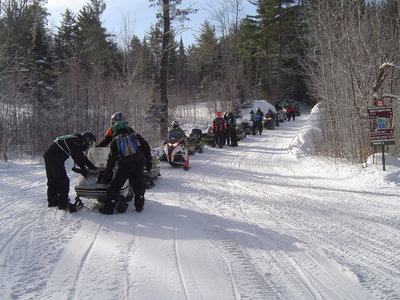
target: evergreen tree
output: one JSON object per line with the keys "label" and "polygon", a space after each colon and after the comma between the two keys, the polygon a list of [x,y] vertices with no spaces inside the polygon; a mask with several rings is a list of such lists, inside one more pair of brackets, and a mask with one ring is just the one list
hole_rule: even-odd
{"label": "evergreen tree", "polygon": [[211,25],[207,20],[201,26],[200,35],[196,39],[196,45],[193,49],[194,53],[194,60],[195,68],[200,79],[202,82],[205,78],[207,79],[214,80],[217,76],[215,72],[220,70],[218,58],[219,54],[218,39],[216,36],[216,32],[215,27]]}
{"label": "evergreen tree", "polygon": [[257,16],[248,16],[244,23],[246,30],[253,30],[252,34],[248,35],[247,41],[243,50],[248,53],[245,58],[250,60],[245,63],[248,67],[252,68],[256,67],[255,72],[255,79],[257,92],[258,96],[269,98],[294,97],[295,91],[295,87],[303,80],[299,76],[299,66],[297,59],[300,42],[299,37],[301,33],[300,18],[301,5],[292,0],[259,0],[250,2],[257,6]]}
{"label": "evergreen tree", "polygon": [[58,27],[58,32],[55,38],[55,53],[59,59],[65,59],[73,57],[76,53],[76,43],[78,28],[75,17],[74,13],[70,10],[66,9],[62,15],[63,19],[62,19],[60,27]]}
{"label": "evergreen tree", "polygon": [[[47,134],[53,134],[55,126],[54,125],[55,112],[58,107],[58,98],[55,87],[56,75],[52,63],[53,59],[53,55],[50,48],[50,36],[46,27],[47,21],[47,14],[46,10],[39,1],[33,1],[31,5],[27,8],[29,17],[28,19],[32,21],[31,32],[32,39],[30,48],[28,48],[25,62],[24,60],[23,84],[21,88],[32,110],[32,118],[30,122],[31,135],[33,136],[32,142],[33,154],[42,151],[48,142]],[[47,127],[51,130],[45,132],[39,129],[43,126]]]}
{"label": "evergreen tree", "polygon": [[101,19],[101,16],[106,8],[106,3],[102,0],[89,0],[89,3],[84,6],[79,12],[77,16],[77,23],[78,29],[76,38],[79,56],[84,62],[87,68],[90,69],[90,66],[95,65],[102,66],[106,70],[112,69],[112,67],[115,63],[115,55],[117,51],[117,46],[111,39],[112,35],[108,34],[103,26]]}

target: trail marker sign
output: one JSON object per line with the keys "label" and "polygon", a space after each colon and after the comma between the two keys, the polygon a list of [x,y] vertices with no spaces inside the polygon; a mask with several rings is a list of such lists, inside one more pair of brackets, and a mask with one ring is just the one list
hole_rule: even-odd
{"label": "trail marker sign", "polygon": [[391,145],[395,144],[394,130],[393,125],[393,111],[392,106],[376,106],[372,107],[367,107],[370,124],[370,131],[369,136],[370,138],[371,146],[380,145]]}

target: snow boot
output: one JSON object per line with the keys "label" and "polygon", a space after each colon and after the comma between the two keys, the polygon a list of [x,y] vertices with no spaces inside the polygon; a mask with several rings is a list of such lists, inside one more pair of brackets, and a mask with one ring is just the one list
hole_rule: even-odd
{"label": "snow boot", "polygon": [[123,199],[119,200],[116,204],[116,211],[119,213],[125,213],[128,207],[128,204],[125,199]]}
{"label": "snow boot", "polygon": [[110,215],[114,213],[114,211],[115,203],[109,202],[107,202],[103,205],[105,206],[100,207],[99,210],[100,213]]}
{"label": "snow boot", "polygon": [[68,208],[69,208],[69,199],[67,199],[61,200],[61,198],[58,202],[58,207],[60,210],[64,210]]}
{"label": "snow boot", "polygon": [[135,197],[135,208],[137,213],[138,211],[138,213],[142,211],[143,211],[144,204],[145,200],[144,199],[144,195],[140,195],[142,196]]}
{"label": "snow boot", "polygon": [[48,201],[48,207],[53,207],[58,206],[58,199],[52,198],[54,199],[50,199],[46,200]]}

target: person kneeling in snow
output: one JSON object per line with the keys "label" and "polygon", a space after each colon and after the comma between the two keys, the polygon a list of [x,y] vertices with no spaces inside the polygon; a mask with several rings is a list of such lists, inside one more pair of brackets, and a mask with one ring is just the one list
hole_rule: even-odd
{"label": "person kneeling in snow", "polygon": [[43,155],[45,163],[48,189],[47,188],[48,205],[49,207],[58,206],[59,209],[66,209],[70,206],[69,195],[69,179],[66,172],[64,163],[70,156],[80,168],[83,176],[87,175],[86,166],[90,169],[95,170],[97,173],[101,171],[93,165],[83,153],[83,151],[87,151],[89,147],[95,146],[96,138],[91,132],[85,132],[81,134],[80,133],[68,135],[56,138]]}
{"label": "person kneeling in snow", "polygon": [[[106,200],[103,206],[99,208],[99,212],[103,214],[114,214],[115,203],[118,197],[120,191],[127,179],[132,187],[134,192],[134,204],[137,212],[141,212],[143,208],[145,200],[144,201],[145,188],[143,171],[145,165],[147,170],[151,170],[152,164],[151,150],[149,144],[145,141],[143,137],[133,131],[126,122],[117,122],[113,127],[113,131],[114,137],[110,145],[110,152],[103,178],[103,183],[107,183],[111,181],[108,191]],[[111,180],[113,167],[118,160],[118,168],[113,179]]]}

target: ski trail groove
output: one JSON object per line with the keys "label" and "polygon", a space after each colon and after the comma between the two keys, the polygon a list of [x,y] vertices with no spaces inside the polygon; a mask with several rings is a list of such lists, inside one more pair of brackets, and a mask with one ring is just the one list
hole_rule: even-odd
{"label": "ski trail groove", "polygon": [[76,291],[77,285],[81,276],[82,271],[84,268],[85,263],[90,253],[93,248],[97,238],[99,234],[102,227],[102,225],[105,220],[106,216],[104,216],[103,219],[99,225],[93,237],[93,238],[84,252],[80,259],[79,267],[77,271],[73,280],[74,282],[73,287],[70,291],[68,295],[68,299],[71,300],[75,298]]}

